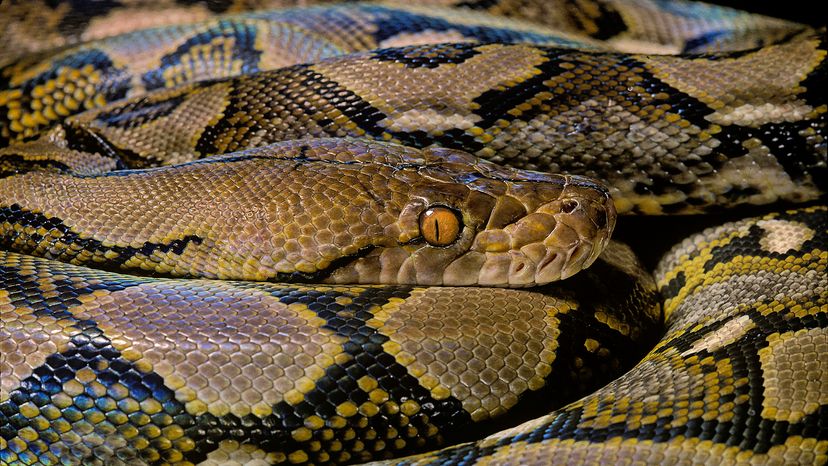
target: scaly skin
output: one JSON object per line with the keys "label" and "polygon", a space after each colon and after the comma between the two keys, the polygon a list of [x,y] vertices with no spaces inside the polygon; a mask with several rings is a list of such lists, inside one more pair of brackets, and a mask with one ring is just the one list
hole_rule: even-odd
{"label": "scaly skin", "polygon": [[135,32],[25,57],[0,68],[0,148],[11,142],[33,138],[67,117],[125,97],[139,95],[148,91],[202,80],[236,76],[382,47],[451,41],[491,42],[496,41],[533,43],[566,47],[601,48],[596,42],[586,38],[485,14],[447,9],[404,6],[389,7],[370,4],[358,4],[282,10],[226,16],[190,25],[177,25]]}
{"label": "scaly skin", "polygon": [[821,206],[743,220],[713,228],[688,238],[665,256],[654,274],[665,300],[666,334],[634,369],[595,393],[554,412],[480,441],[393,462],[402,465],[449,464],[636,464],[825,464],[828,460],[828,441],[825,436],[828,407],[828,252],[828,208]]}
{"label": "scaly skin", "polygon": [[[359,462],[420,452],[397,463],[826,464],[828,457],[825,422],[828,404],[828,207],[814,206],[747,219],[693,235],[667,255],[655,273],[668,329],[656,346],[649,344],[662,313],[654,282],[629,249],[611,241],[593,266],[559,283],[529,289],[297,284],[162,278],[116,274],[10,252],[0,253],[0,462],[15,464],[246,464]],[[826,31],[810,36],[738,13],[726,35],[710,34],[729,12],[691,3],[566,3],[562,19],[615,48],[636,44],[635,30],[668,32],[661,51],[723,40],[765,41],[784,36],[789,41],[760,49],[713,56],[660,56],[609,54],[504,44],[457,44],[377,51],[232,80],[189,85],[69,118],[40,139],[0,150],[3,247],[141,273],[276,279],[485,283],[518,285],[566,276],[571,269],[553,264],[563,255],[586,265],[613,226],[605,190],[571,175],[532,174],[490,165],[433,144],[465,149],[510,164],[597,175],[609,182],[620,211],[644,213],[702,212],[751,204],[810,201],[825,193]],[[286,137],[359,135],[405,142],[420,149],[375,142],[303,140],[200,161],[201,156],[257,146]],[[484,1],[481,6],[517,16],[540,11],[529,1]],[[74,75],[45,92],[56,112]],[[194,53],[198,65],[213,66],[220,55]],[[739,36],[750,25],[771,26],[757,36]],[[245,38],[232,35],[214,43],[216,51]],[[176,167],[122,171],[127,167],[186,163]],[[483,440],[430,450],[500,430]],[[645,347],[651,352],[624,375]],[[661,6],[652,19],[640,11]],[[386,250],[364,248],[373,240]]]}
{"label": "scaly skin", "polygon": [[[312,463],[367,461],[430,449],[502,426],[497,418],[534,415],[603,385],[637,360],[659,326],[660,308],[654,283],[625,246],[613,243],[594,266],[565,283],[532,289],[375,286],[335,286],[147,278],[115,274],[1,251],[3,290],[10,292],[2,303],[0,413],[0,463],[65,461],[71,464],[171,463],[175,464]],[[17,432],[7,431],[12,421]]]}
{"label": "scaly skin", "polygon": [[[36,171],[0,179],[0,244],[5,249],[81,264],[92,264],[104,268],[179,276],[261,281],[295,279],[333,283],[369,283],[443,285],[527,286],[565,279],[591,264],[605,246],[615,224],[615,210],[605,187],[583,177],[535,173],[500,167],[458,151],[439,149],[421,151],[391,144],[337,139],[294,141],[177,166],[83,177]],[[460,217],[459,236],[449,244],[432,246],[421,230],[424,212],[435,205],[450,209]]]}
{"label": "scaly skin", "polygon": [[[486,0],[468,1],[446,0],[421,0],[415,3],[429,9],[435,6],[451,6],[462,7],[544,24],[561,32],[576,33],[609,43],[615,48],[629,52],[667,53],[739,50],[775,42],[807,29],[804,25],[699,2],[674,1],[667,4],[657,0],[619,1],[615,0],[571,2],[567,0]],[[44,0],[7,0],[0,8],[0,66],[18,57],[83,41],[96,40],[145,28],[185,24],[207,20],[221,13],[230,13],[254,9],[275,8],[328,2],[300,0],[237,0],[220,2],[163,0],[121,0],[116,3],[90,4],[86,2],[64,3],[57,7]]]}
{"label": "scaly skin", "polygon": [[[826,191],[828,156],[825,145],[828,104],[823,88],[827,78],[826,31],[814,36],[756,50],[722,55],[676,57],[584,52],[519,44],[458,44],[385,49],[221,80],[207,81],[156,92],[77,115],[64,122],[67,144],[138,167],[171,164],[294,138],[351,136],[400,142],[417,148],[436,145],[463,150],[502,164],[554,173],[572,173],[596,178],[608,184],[619,212],[649,214],[696,213],[783,201],[802,202],[816,199]],[[0,150],[0,154],[20,156],[31,151],[24,145]]]}

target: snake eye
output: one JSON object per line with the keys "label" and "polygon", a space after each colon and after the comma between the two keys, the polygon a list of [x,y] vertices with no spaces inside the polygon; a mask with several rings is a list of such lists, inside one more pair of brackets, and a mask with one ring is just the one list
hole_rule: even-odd
{"label": "snake eye", "polygon": [[421,234],[427,243],[433,246],[446,246],[456,241],[460,234],[462,223],[458,213],[452,209],[442,206],[433,206],[422,212],[419,218],[419,225]]}

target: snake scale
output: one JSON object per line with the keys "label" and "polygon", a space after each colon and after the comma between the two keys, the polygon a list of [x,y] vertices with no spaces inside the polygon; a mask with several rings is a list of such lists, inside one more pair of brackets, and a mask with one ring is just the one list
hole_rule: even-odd
{"label": "snake scale", "polygon": [[[0,6],[3,48],[0,80],[0,464],[315,464],[381,461],[405,464],[828,464],[828,208],[820,204],[826,189],[826,31],[710,5],[649,0],[426,2],[422,5],[340,4],[264,11],[296,2],[143,2],[126,0],[86,10],[82,2],[14,2]],[[611,239],[618,214],[725,214],[733,221],[692,233],[663,256],[652,274],[629,246]]]}

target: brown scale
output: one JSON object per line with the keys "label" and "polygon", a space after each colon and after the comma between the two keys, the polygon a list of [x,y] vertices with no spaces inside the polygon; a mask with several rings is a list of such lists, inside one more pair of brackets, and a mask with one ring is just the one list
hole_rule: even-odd
{"label": "brown scale", "polygon": [[[552,385],[538,385],[551,366],[566,360],[564,388],[590,389],[598,374],[613,377],[629,352],[626,338],[641,336],[658,313],[651,282],[626,249],[611,245],[594,266],[558,287],[547,287],[542,292],[501,289],[397,289],[379,297],[382,287],[293,286],[163,280],[111,275],[4,252],[0,298],[1,415],[14,417],[14,432],[0,435],[2,461],[102,460],[289,463],[368,460],[416,448],[431,448],[463,428],[440,429],[433,406],[448,406],[476,421],[501,413],[536,417]],[[826,209],[818,207],[729,224],[690,238],[671,253],[657,272],[669,326],[667,335],[636,368],[599,391],[556,412],[480,441],[409,460],[422,463],[470,462],[741,463],[824,464],[828,443],[819,435],[828,402],[825,360],[828,338],[823,325],[826,303]],[[824,110],[802,78],[823,63],[824,47],[809,40],[787,48],[770,48],[714,61],[643,57],[618,72],[632,80],[646,72],[658,78],[643,84],[678,87],[711,112],[710,135],[687,127],[698,120],[676,118],[671,105],[657,105],[660,94],[643,85],[630,88],[645,97],[618,105],[605,120],[613,125],[625,118],[645,123],[638,149],[670,149],[686,134],[746,151],[738,163],[717,167],[705,160],[691,175],[719,170],[705,189],[717,196],[727,193],[747,175],[782,194],[764,191],[746,202],[760,203],[782,198],[792,176],[778,167],[785,160],[756,136],[724,141],[715,127],[727,121],[750,125],[796,117],[783,123],[818,122],[798,131],[814,151],[824,139]],[[58,253],[66,246],[77,256],[94,242],[50,221],[34,227],[38,217],[11,204],[5,225],[19,243],[45,242]],[[338,400],[326,377],[332,368],[361,358],[372,363],[390,357],[387,368],[418,378],[411,384],[396,380],[386,387],[402,391],[391,397],[377,374],[353,376],[347,395],[367,395],[367,401]],[[462,224],[453,207],[433,206],[416,216],[422,240],[439,245]],[[563,86],[587,92],[613,68],[589,63],[561,73]],[[725,70],[719,80],[744,86],[740,69],[767,69],[753,93],[723,91],[715,78],[694,82],[691,74]],[[440,73],[475,57],[445,46],[401,57],[408,65],[447,58]],[[20,161],[5,159],[3,169],[63,171],[63,166],[37,167],[40,141],[16,151]],[[646,170],[650,179],[667,172],[671,181],[687,184],[691,172],[670,173],[682,163],[666,150]],[[517,119],[499,148],[521,148],[534,157],[528,128],[548,124],[537,119],[522,127]],[[223,143],[228,148],[261,124],[239,111]],[[594,102],[586,101],[554,124],[575,124],[595,115]],[[633,189],[618,188],[646,214],[675,199],[634,199]],[[572,14],[590,32],[604,33],[598,20],[613,11]],[[201,236],[192,235],[162,244],[167,253],[200,245]],[[520,203],[505,201],[493,208],[498,220],[527,211]],[[270,336],[289,347],[267,364],[268,351],[256,351]],[[141,156],[126,149],[116,154],[128,162],[158,163],[149,147]],[[285,430],[268,430],[254,417],[278,411]],[[170,160],[187,160],[195,139],[171,145]],[[509,113],[520,115],[541,103],[539,98],[521,100]],[[54,177],[35,173],[8,177],[8,192],[14,195],[17,180]],[[211,109],[224,105],[231,89],[217,87]],[[537,217],[512,238],[522,238],[547,222]],[[595,333],[584,334],[566,323],[574,315]],[[782,82],[799,90],[780,94],[766,92]],[[794,70],[790,74],[755,58],[763,56]],[[489,244],[505,244],[502,232],[487,233]],[[91,171],[116,159],[105,157],[85,168]],[[646,310],[642,322],[627,312],[634,308]],[[790,197],[799,201],[814,194],[806,189]],[[446,181],[445,172],[429,170],[429,176]],[[71,166],[79,152],[62,152]],[[575,334],[569,353],[560,342]],[[296,354],[293,338],[310,351]],[[157,204],[130,205],[132,213]],[[800,152],[819,161],[824,152]],[[397,123],[412,115],[404,111],[394,117]],[[308,404],[326,413],[308,415]],[[463,156],[437,150],[465,164]],[[619,270],[632,277],[632,284],[619,278]],[[346,333],[358,345],[342,345]],[[217,441],[203,439],[220,428]],[[274,436],[288,446],[274,449]],[[391,424],[373,424],[386,415]],[[156,135],[170,130],[159,123]],[[491,134],[473,129],[475,138]],[[285,335],[269,325],[284,325]],[[487,168],[493,176],[506,170]]]}
{"label": "brown scale", "polygon": [[828,442],[818,434],[828,403],[828,379],[825,355],[828,350],[828,332],[824,326],[828,292],[828,208],[817,206],[729,223],[689,237],[667,254],[654,274],[665,299],[666,335],[633,370],[598,391],[560,410],[470,444],[404,459],[405,464],[445,464],[463,460],[473,464],[547,464],[554,461],[563,464],[651,464],[674,463],[700,464],[714,460],[717,464],[820,464],[825,461]]}
{"label": "brown scale", "polygon": [[69,172],[80,175],[100,174],[123,168],[117,159],[87,152],[79,151],[67,148],[65,143],[66,139],[63,127],[56,127],[43,137],[30,142],[17,144],[13,146],[0,149],[0,178],[27,171],[36,171]]}
{"label": "brown scale", "polygon": [[[147,28],[191,23],[210,19],[216,15],[206,2],[183,4],[174,0],[165,0],[149,2],[141,0],[121,1],[115,8],[83,8],[83,4],[76,5],[66,4],[55,7],[42,2],[5,2],[0,9],[2,20],[0,30],[4,31],[0,39],[4,51],[0,58],[0,64],[6,63],[17,57],[43,50],[51,49],[84,41],[93,40]],[[275,8],[298,5],[305,2],[288,0],[242,0],[235,3],[228,11],[242,11],[266,7]],[[79,6],[80,10],[72,11]]]}
{"label": "brown scale", "polygon": [[[695,16],[664,10],[656,2],[589,1],[507,0],[479,2],[460,2],[453,0],[423,0],[416,3],[424,7],[464,5],[491,13],[539,22],[562,32],[585,33],[600,40],[607,40],[620,50],[643,53],[676,53],[687,49],[696,40],[726,29],[732,33],[713,40],[703,40],[691,51],[740,50],[786,38],[793,32],[801,31],[804,26],[790,22],[711,5],[693,4]],[[216,16],[215,8],[203,1],[182,3],[169,0],[147,2],[140,0],[122,1],[114,8],[83,9],[83,4],[68,4],[54,7],[43,0],[5,2],[0,8],[0,65],[33,52],[106,37],[146,28],[203,21]],[[293,6],[328,2],[296,0],[238,0],[229,3],[221,12],[234,12],[257,9]]]}
{"label": "brown scale", "polygon": [[[491,288],[410,288],[272,284],[143,278],[108,273],[12,253],[2,253],[4,294],[0,299],[5,332],[0,331],[2,381],[0,408],[26,425],[0,443],[4,460],[88,460],[93,453],[101,461],[130,458],[176,462],[265,460],[274,463],[365,461],[435,447],[467,430],[491,429],[495,418],[557,404],[607,381],[639,356],[630,348],[651,336],[660,314],[653,282],[624,245],[613,243],[596,265],[602,272],[581,274],[565,287],[550,286],[529,291]],[[576,304],[598,288],[613,290],[584,310]],[[588,360],[594,372],[556,359],[560,354]],[[45,389],[58,375],[61,389],[40,402]],[[204,429],[218,429],[223,440],[211,443]],[[589,335],[576,329],[579,319],[592,322]],[[346,398],[337,398],[335,387],[350,387]],[[372,333],[371,342],[384,342],[374,349],[364,338]],[[636,297],[633,301],[617,300],[619,295]],[[59,376],[68,365],[72,368],[69,376]],[[611,284],[602,281],[609,274],[616,278]],[[66,432],[54,439],[51,430]],[[600,324],[609,317],[616,325]]]}
{"label": "brown scale", "polygon": [[[821,194],[819,167],[824,164],[825,96],[815,89],[825,71],[823,44],[817,36],[751,52],[696,58],[642,56],[572,52],[522,45],[454,45],[455,52],[438,51],[428,46],[369,53],[160,92],[74,117],[66,124],[102,138],[104,148],[139,166],[181,161],[299,137],[354,136],[390,140],[420,147],[436,144],[465,150],[493,161],[529,169],[580,174],[603,180],[610,186],[619,211],[650,214],[703,212],[712,207],[813,200]],[[763,84],[755,93],[743,92],[746,81]],[[703,82],[685,76],[707,76]],[[722,72],[709,71],[720,63]]]}
{"label": "brown scale", "polygon": [[129,96],[140,95],[147,91],[205,80],[234,76],[301,63],[315,62],[332,56],[384,47],[452,41],[467,42],[500,40],[586,48],[601,48],[591,40],[482,13],[467,12],[462,14],[449,9],[367,5],[345,5],[289,10],[280,10],[221,16],[213,20],[187,25],[179,24],[109,37],[24,57],[0,67],[0,81],[6,84],[0,92],[0,144],[33,138],[69,116]]}
{"label": "brown scale", "polygon": [[441,149],[421,151],[390,144],[332,139],[292,142],[180,166],[79,178],[69,174],[34,171],[0,180],[0,234],[5,248],[80,264],[163,275],[252,280],[288,279],[340,283],[380,283],[523,286],[564,279],[592,263],[605,245],[614,225],[614,209],[604,188],[585,178],[525,172],[478,161],[466,153]]}

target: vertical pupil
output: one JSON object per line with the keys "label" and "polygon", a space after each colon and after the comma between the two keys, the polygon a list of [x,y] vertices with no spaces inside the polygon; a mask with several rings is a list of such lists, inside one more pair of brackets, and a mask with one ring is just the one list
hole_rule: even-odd
{"label": "vertical pupil", "polygon": [[435,217],[434,221],[435,237],[435,242],[439,242],[440,238],[440,232],[438,219]]}

